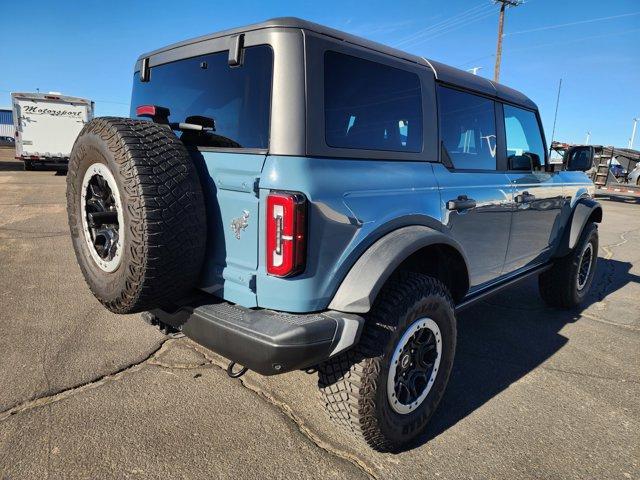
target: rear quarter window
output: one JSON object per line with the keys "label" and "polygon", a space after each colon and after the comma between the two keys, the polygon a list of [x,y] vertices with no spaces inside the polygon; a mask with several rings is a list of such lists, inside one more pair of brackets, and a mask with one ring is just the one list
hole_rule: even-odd
{"label": "rear quarter window", "polygon": [[421,90],[419,77],[413,73],[379,63],[332,51],[326,51],[324,58],[324,89],[325,141],[329,147],[340,148],[392,151],[417,153],[422,150],[422,136],[423,130]]}
{"label": "rear quarter window", "polygon": [[242,66],[232,67],[228,66],[228,51],[200,56],[152,67],[149,82],[140,82],[139,73],[135,74],[131,106],[131,117],[136,118],[136,107],[142,105],[154,105],[170,108],[169,122],[188,122],[189,116],[203,116],[215,119],[216,129],[213,133],[185,132],[177,133],[186,144],[206,147],[268,149],[273,61],[272,47],[265,45],[244,48]]}

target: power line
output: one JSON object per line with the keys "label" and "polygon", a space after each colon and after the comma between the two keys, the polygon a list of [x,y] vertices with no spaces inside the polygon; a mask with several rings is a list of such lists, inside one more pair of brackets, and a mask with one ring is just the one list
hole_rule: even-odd
{"label": "power line", "polygon": [[401,46],[408,43],[412,43],[422,37],[427,36],[437,31],[441,30],[459,22],[474,16],[491,5],[485,2],[484,3],[471,8],[453,16],[422,29],[400,40],[396,44],[396,46]]}
{"label": "power line", "polygon": [[494,15],[493,11],[487,12],[486,13],[475,18],[467,19],[457,24],[452,25],[442,30],[429,35],[425,38],[421,39],[422,42],[428,41],[446,34],[450,32],[472,24]]}
{"label": "power line", "polygon": [[530,50],[538,48],[553,46],[564,45],[574,43],[578,43],[585,40],[591,39],[612,37],[624,34],[636,32],[640,32],[640,28],[616,32],[609,32],[604,34],[588,36],[577,38],[575,38],[561,42],[555,42],[542,44],[532,45],[527,47],[519,48],[507,49],[508,52],[517,52]]}
{"label": "power line", "polygon": [[640,15],[640,12],[634,12],[625,14],[603,17],[561,24],[551,25],[532,29],[513,32],[507,33],[503,36],[507,36],[535,32],[548,30],[577,25],[602,21],[626,17]]}
{"label": "power line", "polygon": [[469,15],[480,9],[486,8],[487,4],[481,4],[483,5],[478,5],[458,14],[419,30],[398,41],[396,45],[401,45],[405,43],[410,42],[422,36],[427,35],[433,31],[459,19]]}
{"label": "power line", "polygon": [[[555,42],[533,45],[521,48],[511,48],[505,49],[505,52],[515,52],[526,51],[534,49],[552,46],[556,46],[582,42],[582,41],[591,39],[612,37],[629,33],[640,32],[640,28],[636,29],[632,29],[623,31],[611,32],[602,34],[575,38],[560,42]],[[468,65],[477,62],[486,58],[495,57],[495,54],[488,54],[457,65],[459,68],[463,68]]]}

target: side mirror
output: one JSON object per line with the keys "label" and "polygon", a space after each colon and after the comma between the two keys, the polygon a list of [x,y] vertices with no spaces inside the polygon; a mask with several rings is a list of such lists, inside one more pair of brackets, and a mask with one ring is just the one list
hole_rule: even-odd
{"label": "side mirror", "polygon": [[532,159],[529,155],[523,154],[525,155],[512,155],[508,157],[509,165],[510,170],[526,171],[533,172],[533,164]]}
{"label": "side mirror", "polygon": [[577,146],[575,147],[571,147],[565,154],[565,159],[566,169],[569,171],[587,171],[593,167],[594,150],[592,146]]}

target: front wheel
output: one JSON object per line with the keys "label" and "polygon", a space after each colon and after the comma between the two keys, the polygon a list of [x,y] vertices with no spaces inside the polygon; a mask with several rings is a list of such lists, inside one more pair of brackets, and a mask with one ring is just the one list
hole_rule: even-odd
{"label": "front wheel", "polygon": [[564,257],[558,258],[550,269],[542,273],[539,277],[539,290],[544,301],[551,306],[561,308],[571,308],[580,305],[585,299],[593,281],[597,264],[598,245],[599,241],[597,225],[589,222],[585,227],[573,251]]}
{"label": "front wheel", "polygon": [[319,385],[329,417],[345,426],[375,449],[381,451],[398,451],[422,434],[442,397],[446,387],[453,363],[456,344],[456,321],[452,299],[445,286],[436,279],[416,273],[404,273],[389,282],[380,294],[368,316],[362,338],[356,347],[326,362],[319,367]]}

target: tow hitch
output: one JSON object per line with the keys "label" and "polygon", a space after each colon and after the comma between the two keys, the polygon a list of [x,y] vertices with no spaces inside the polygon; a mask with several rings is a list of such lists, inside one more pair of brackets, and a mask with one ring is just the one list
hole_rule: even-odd
{"label": "tow hitch", "polygon": [[158,328],[163,334],[172,338],[180,338],[184,336],[180,329],[173,326],[165,323],[160,320],[157,316],[150,312],[143,312],[141,315],[142,319],[147,323]]}
{"label": "tow hitch", "polygon": [[238,370],[234,372],[234,367],[236,366],[236,362],[232,361],[231,361],[228,366],[226,370],[229,377],[234,378],[239,378],[245,374],[248,370],[248,368],[243,366]]}

